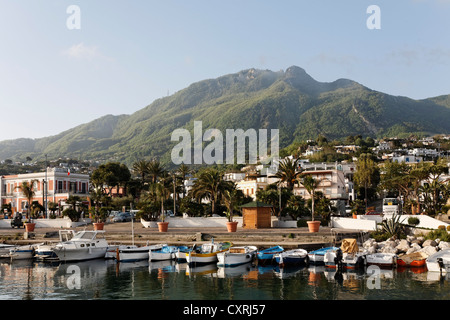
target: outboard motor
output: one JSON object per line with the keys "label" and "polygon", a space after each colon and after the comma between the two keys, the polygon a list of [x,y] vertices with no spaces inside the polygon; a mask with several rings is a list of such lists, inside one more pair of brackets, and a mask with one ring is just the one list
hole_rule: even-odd
{"label": "outboard motor", "polygon": [[340,248],[336,250],[336,256],[334,260],[337,270],[338,269],[342,268],[342,262],[343,256],[342,251]]}

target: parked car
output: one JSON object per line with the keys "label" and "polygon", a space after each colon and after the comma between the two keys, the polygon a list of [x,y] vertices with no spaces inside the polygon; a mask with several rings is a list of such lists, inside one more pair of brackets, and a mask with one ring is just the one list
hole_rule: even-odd
{"label": "parked car", "polygon": [[122,212],[116,215],[112,218],[112,222],[128,222],[132,220],[132,217],[130,213],[128,212]]}

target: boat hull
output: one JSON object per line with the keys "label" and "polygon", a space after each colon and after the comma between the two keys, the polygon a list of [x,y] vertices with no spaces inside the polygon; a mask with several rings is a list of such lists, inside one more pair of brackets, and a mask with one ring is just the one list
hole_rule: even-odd
{"label": "boat hull", "polygon": [[275,255],[280,253],[284,251],[284,248],[280,247],[281,246],[278,246],[270,248],[260,251],[257,252],[257,257],[258,263],[265,264],[274,263],[274,259]]}
{"label": "boat hull", "polygon": [[34,248],[31,246],[23,246],[21,247],[17,247],[13,249],[10,250],[10,255],[11,259],[16,260],[32,259],[34,255]]}
{"label": "boat hull", "polygon": [[119,248],[118,253],[117,260],[120,262],[133,262],[143,260],[148,260],[149,258],[149,254],[150,250],[157,250],[162,248],[162,245],[156,245],[152,246],[135,247],[129,248]]}
{"label": "boat hull", "polygon": [[59,260],[64,261],[80,261],[96,259],[100,258],[104,258],[106,253],[107,249],[106,247],[91,248],[76,248],[72,249],[60,248],[56,247],[53,249]]}
{"label": "boat hull", "polygon": [[308,255],[306,250],[300,249],[295,249],[297,250],[292,250],[283,252],[279,254],[275,255],[275,259],[276,263],[283,267],[283,266],[296,265],[306,264],[308,260]]}
{"label": "boat hull", "polygon": [[396,266],[397,264],[397,257],[395,254],[383,253],[377,253],[375,254],[370,254],[366,256],[366,259],[367,265],[375,265],[382,268],[392,268]]}
{"label": "boat hull", "polygon": [[308,257],[310,265],[311,264],[315,264],[320,265],[324,264],[324,257],[326,253],[326,252],[336,250],[339,248],[335,247],[325,247],[327,248],[322,248],[308,253]]}
{"label": "boat hull", "polygon": [[436,252],[438,253],[433,254],[426,259],[426,265],[429,272],[431,272],[450,273],[450,249],[445,249],[447,250],[443,250]]}

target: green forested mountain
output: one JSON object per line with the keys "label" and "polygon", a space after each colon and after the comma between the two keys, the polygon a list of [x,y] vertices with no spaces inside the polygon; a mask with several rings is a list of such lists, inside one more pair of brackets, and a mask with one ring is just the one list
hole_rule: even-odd
{"label": "green forested mountain", "polygon": [[108,115],[53,136],[39,139],[19,139],[0,142],[0,159],[23,159],[27,156],[37,159],[48,153],[49,158],[64,157],[122,161],[129,164],[137,160],[157,156],[167,163],[170,159],[170,151],[176,143],[171,141],[171,133],[178,128],[193,129],[193,121],[202,121],[203,129],[216,128],[225,133],[225,129],[280,129],[280,147],[285,147],[297,140],[314,139],[320,134],[330,140],[358,134],[377,138],[415,134],[450,133],[450,95],[420,100],[415,100],[405,97],[393,96],[372,90],[354,81],[342,79],[329,83],[317,82],[301,68],[293,66],[284,71],[273,71],[251,69],[213,79],[198,82],[170,96],[156,100],[146,107],[130,115]]}

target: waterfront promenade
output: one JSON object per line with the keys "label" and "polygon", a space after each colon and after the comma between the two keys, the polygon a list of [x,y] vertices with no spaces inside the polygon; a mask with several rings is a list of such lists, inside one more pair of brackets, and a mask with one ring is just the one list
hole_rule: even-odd
{"label": "waterfront promenade", "polygon": [[[259,247],[269,247],[275,245],[282,245],[287,248],[294,248],[301,247],[309,250],[329,245],[333,242],[334,238],[330,227],[321,227],[318,233],[310,233],[307,227],[303,228],[278,228],[248,229],[238,228],[236,232],[228,233],[225,227],[184,227],[169,227],[168,232],[159,232],[157,228],[144,228],[140,222],[122,222],[120,223],[108,223],[104,225],[105,236],[110,244],[129,244],[133,243],[137,245],[164,243],[176,245],[192,245],[195,243],[199,244],[211,241],[212,237],[216,241],[231,241],[235,245],[255,245]],[[36,228],[33,233],[27,234],[24,229],[0,228],[0,241],[7,243],[27,243],[58,242],[58,228]],[[338,230],[342,234],[346,234],[350,237],[356,236],[355,230]],[[74,230],[93,230],[93,224],[74,228]]]}

